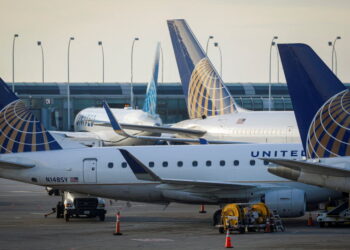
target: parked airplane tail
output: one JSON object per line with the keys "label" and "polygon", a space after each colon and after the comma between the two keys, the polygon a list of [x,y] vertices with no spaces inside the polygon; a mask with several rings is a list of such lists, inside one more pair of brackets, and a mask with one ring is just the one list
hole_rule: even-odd
{"label": "parked airplane tail", "polygon": [[179,19],[177,20],[169,20],[167,21],[178,68],[190,118],[200,118],[204,116],[213,116],[231,113],[236,111],[237,107],[233,99],[218,73],[215,69],[184,19]]}
{"label": "parked airplane tail", "polygon": [[25,106],[25,104],[15,95],[4,81],[0,77],[0,154],[8,153],[41,151],[62,149],[61,147],[52,136],[34,116]]}
{"label": "parked airplane tail", "polygon": [[348,90],[311,48],[304,44],[279,44],[278,46],[294,110],[304,148],[309,158],[313,158],[343,156],[350,156],[350,95]]}
{"label": "parked airplane tail", "polygon": [[160,43],[158,43],[156,48],[156,52],[155,57],[153,68],[152,75],[147,87],[146,95],[145,100],[143,107],[143,111],[150,113],[151,115],[155,115],[156,113],[157,99],[157,89],[158,79],[159,65],[160,47]]}

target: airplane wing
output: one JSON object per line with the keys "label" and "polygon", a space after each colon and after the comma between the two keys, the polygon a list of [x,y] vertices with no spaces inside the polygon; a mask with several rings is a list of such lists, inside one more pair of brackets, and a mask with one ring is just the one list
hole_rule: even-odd
{"label": "airplane wing", "polygon": [[175,179],[164,179],[160,177],[147,167],[139,160],[129,152],[124,149],[119,149],[119,150],[135,175],[137,179],[141,180],[159,182],[163,184],[168,184],[178,186],[190,186],[198,188],[217,188],[224,189],[222,188],[237,189],[246,189],[256,187],[255,185],[250,185],[238,183],[224,182],[203,181],[199,180]]}
{"label": "airplane wing", "polygon": [[[261,159],[284,167],[294,170],[307,172],[315,174],[334,176],[344,177],[346,176],[350,176],[350,170],[342,168],[327,165],[316,163],[311,162],[294,160],[278,159],[263,158]],[[272,169],[277,167],[271,167],[268,169]]]}
{"label": "airplane wing", "polygon": [[247,144],[247,142],[227,141],[223,141],[205,140],[204,142],[202,138],[195,139],[183,138],[164,137],[146,136],[142,136],[132,135],[126,132],[121,126],[110,109],[107,103],[103,101],[103,106],[111,123],[112,127],[115,132],[116,133],[122,136],[127,137],[138,139],[147,140],[159,141],[160,140],[165,141],[180,142],[185,143],[216,144]]}
{"label": "airplane wing", "polygon": [[[159,126],[139,125],[130,124],[124,123],[120,123],[120,125],[123,129],[144,131],[154,133],[160,133],[177,134],[181,134],[183,135],[201,137],[207,132],[202,130],[188,129],[171,127]],[[103,122],[95,122],[94,125],[99,126],[111,127],[113,126],[109,123]]]}

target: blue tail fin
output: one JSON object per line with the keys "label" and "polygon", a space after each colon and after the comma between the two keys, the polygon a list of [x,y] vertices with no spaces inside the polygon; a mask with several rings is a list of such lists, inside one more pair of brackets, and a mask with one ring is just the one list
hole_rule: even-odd
{"label": "blue tail fin", "polygon": [[159,65],[160,47],[160,43],[158,43],[156,48],[156,52],[155,57],[153,68],[152,75],[147,87],[146,95],[144,104],[143,109],[143,111],[150,113],[151,115],[155,115],[156,113],[157,99],[157,89],[158,77]]}
{"label": "blue tail fin", "polygon": [[309,158],[344,156],[350,156],[350,95],[348,90],[311,48],[304,44],[279,44],[278,47],[294,110],[304,148]]}
{"label": "blue tail fin", "polygon": [[0,154],[22,152],[29,152],[61,149],[61,147],[50,134],[25,106],[23,102],[14,94],[4,81],[0,77]]}
{"label": "blue tail fin", "polygon": [[168,20],[168,25],[179,72],[183,89],[186,99],[189,116],[191,118],[199,118],[203,116],[213,116],[231,113],[237,110],[233,99],[218,73],[213,66],[190,29],[185,20]]}

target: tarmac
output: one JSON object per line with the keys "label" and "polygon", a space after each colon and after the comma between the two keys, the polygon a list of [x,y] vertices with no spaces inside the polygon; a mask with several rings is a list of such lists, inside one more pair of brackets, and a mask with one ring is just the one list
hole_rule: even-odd
{"label": "tarmac", "polygon": [[[107,214],[105,223],[93,218],[74,218],[67,222],[63,219],[57,219],[54,214],[45,219],[44,214],[48,213],[56,204],[60,197],[49,196],[43,187],[36,186],[7,180],[0,179],[0,249],[84,249],[193,249],[224,249],[225,235],[219,234],[218,230],[211,225],[213,212],[218,208],[214,206],[206,206],[207,214],[198,214],[199,206],[195,205],[171,204],[166,208],[161,205],[138,203],[132,203],[128,205],[125,201],[112,201],[106,200],[107,208]],[[286,232],[268,233],[231,234],[231,238],[234,248],[239,249],[349,249],[350,241],[350,227],[338,227],[320,228],[316,225],[312,227],[306,226],[307,218],[287,219],[283,220],[286,227]],[[115,224],[115,215],[118,209],[121,213],[121,226],[122,236],[114,236]]]}

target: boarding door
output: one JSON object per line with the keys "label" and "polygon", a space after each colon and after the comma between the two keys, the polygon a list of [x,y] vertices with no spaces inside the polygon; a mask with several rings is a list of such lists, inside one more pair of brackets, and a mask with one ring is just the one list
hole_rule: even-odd
{"label": "boarding door", "polygon": [[84,183],[96,183],[97,181],[97,159],[84,159],[83,162],[83,169]]}

